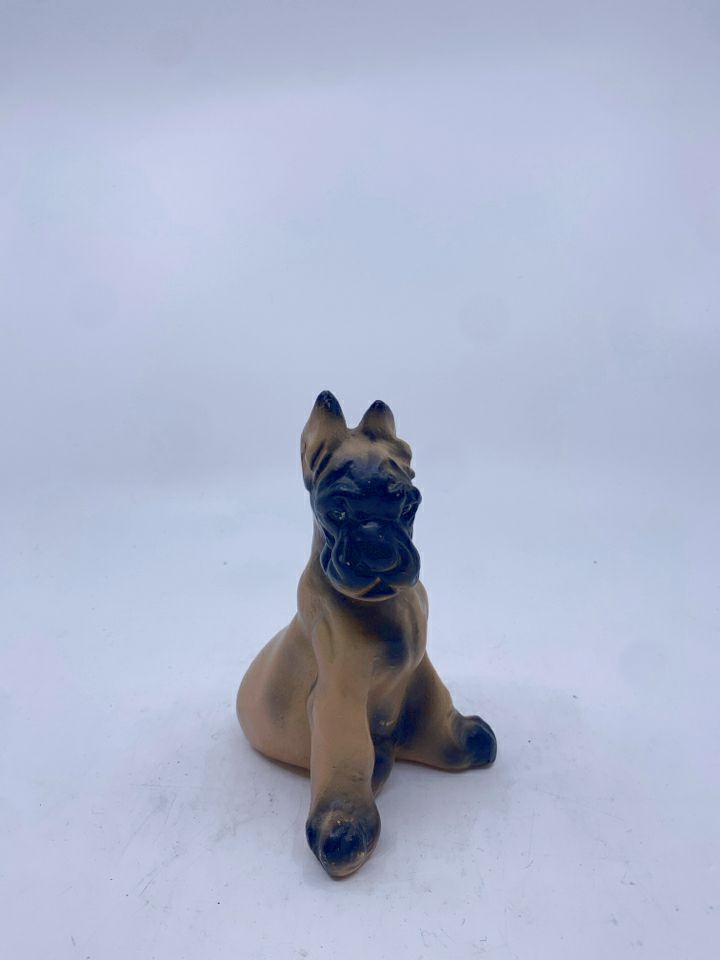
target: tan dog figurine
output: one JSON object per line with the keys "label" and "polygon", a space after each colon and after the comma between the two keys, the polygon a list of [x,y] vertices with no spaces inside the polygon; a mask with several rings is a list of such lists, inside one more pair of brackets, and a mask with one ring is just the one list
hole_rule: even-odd
{"label": "tan dog figurine", "polygon": [[358,869],[373,851],[379,837],[380,821],[374,797],[391,771],[395,759],[408,760],[451,771],[490,765],[496,757],[496,739],[489,725],[478,716],[461,716],[426,654],[427,594],[419,579],[419,556],[412,542],[413,522],[421,497],[413,484],[410,447],[396,436],[392,411],[381,401],[372,404],[356,428],[348,428],[337,400],[327,391],[319,395],[301,437],[302,470],[315,520],[311,556],[298,585],[298,614],[262,650],[246,672],[237,696],[237,716],[250,743],[267,757],[311,770],[311,801],[306,830],[309,846],[329,875],[343,878]]}

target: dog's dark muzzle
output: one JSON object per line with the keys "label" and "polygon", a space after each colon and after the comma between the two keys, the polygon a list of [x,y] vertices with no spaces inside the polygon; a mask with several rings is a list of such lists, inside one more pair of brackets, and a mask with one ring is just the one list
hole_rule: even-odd
{"label": "dog's dark muzzle", "polygon": [[375,522],[359,524],[348,536],[347,552],[350,559],[350,566],[361,573],[365,572],[369,574],[385,574],[393,571],[398,567],[401,561],[401,553],[397,543],[397,538],[390,533],[386,528]]}
{"label": "dog's dark muzzle", "polygon": [[321,557],[321,564],[329,579],[337,585],[355,591],[361,591],[379,580],[390,589],[414,585],[419,577],[419,556],[409,537],[397,524],[372,522],[354,524],[335,539],[328,536]]}

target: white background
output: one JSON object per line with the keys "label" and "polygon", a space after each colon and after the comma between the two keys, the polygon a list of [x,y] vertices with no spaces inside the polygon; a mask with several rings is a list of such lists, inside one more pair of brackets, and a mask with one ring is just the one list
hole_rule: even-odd
{"label": "white background", "polygon": [[[0,705],[1,945],[11,960],[366,960],[559,960],[711,960],[718,949],[718,751],[720,248],[720,20],[717,3],[142,3],[2,3],[0,75]],[[431,603],[429,652],[465,712],[481,711],[496,728],[501,752],[494,769],[453,776],[401,764],[379,798],[384,831],[376,854],[353,879],[331,883],[304,845],[309,781],[252,753],[233,718],[234,691],[251,657],[293,613],[296,582],[308,552],[312,525],[299,470],[299,432],[320,389],[334,390],[352,423],[378,397],[394,407],[400,434],[412,444],[424,502],[415,529]]]}

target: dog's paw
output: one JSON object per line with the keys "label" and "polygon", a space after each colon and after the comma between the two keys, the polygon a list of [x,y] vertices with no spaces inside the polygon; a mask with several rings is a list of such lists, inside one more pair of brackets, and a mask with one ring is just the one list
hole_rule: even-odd
{"label": "dog's paw", "polygon": [[460,770],[476,767],[484,767],[489,766],[495,761],[497,753],[497,743],[495,735],[490,726],[481,718],[477,716],[467,716],[457,715],[455,726],[454,742],[446,751],[446,760],[450,767]]}
{"label": "dog's paw", "polygon": [[358,809],[346,802],[339,801],[325,805],[312,813],[306,824],[306,834],[309,846],[327,873],[334,878],[342,878],[356,871],[372,853],[380,834],[380,819],[377,809],[374,805],[366,805]]}
{"label": "dog's paw", "polygon": [[497,753],[497,740],[491,727],[481,718],[477,716],[464,718],[466,722],[464,733],[464,748],[473,766],[489,766],[495,761]]}

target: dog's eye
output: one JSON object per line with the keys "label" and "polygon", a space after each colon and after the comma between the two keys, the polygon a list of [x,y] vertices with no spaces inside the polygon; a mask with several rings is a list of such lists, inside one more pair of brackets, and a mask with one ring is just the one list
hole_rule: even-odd
{"label": "dog's eye", "polygon": [[334,508],[329,510],[327,515],[333,522],[338,523],[342,523],[346,518],[346,511],[342,509],[338,508]]}
{"label": "dog's eye", "polygon": [[417,510],[418,504],[417,502],[413,502],[406,504],[401,513],[401,518],[405,521],[410,521],[414,516]]}

